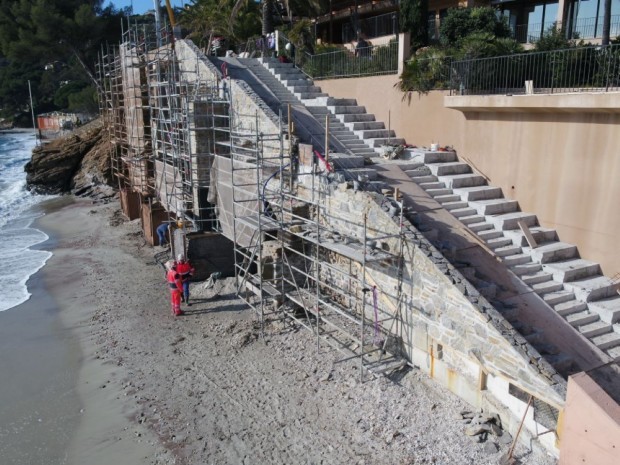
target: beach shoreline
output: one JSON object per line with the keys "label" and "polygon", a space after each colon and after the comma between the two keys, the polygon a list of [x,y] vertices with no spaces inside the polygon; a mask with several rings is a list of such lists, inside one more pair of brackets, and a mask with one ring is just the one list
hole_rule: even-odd
{"label": "beach shoreline", "polygon": [[[391,378],[367,376],[361,384],[357,361],[339,362],[340,355],[327,347],[316,348],[316,337],[300,327],[282,321],[269,324],[262,331],[255,314],[236,296],[234,277],[217,282],[211,289],[198,282],[192,285],[192,307],[184,305],[185,315],[177,318],[172,315],[163,271],[153,258],[153,249],[144,241],[139,220],[125,221],[116,201],[106,204],[80,199],[68,202],[37,220],[36,224],[53,239],[53,256],[33,279],[33,289],[43,289],[49,297],[33,294],[30,305],[47,301],[60,333],[68,340],[67,397],[57,406],[66,413],[62,457],[32,463],[73,465],[146,464],[160,465],[247,464],[364,464],[387,463],[496,464],[509,445],[499,444],[497,452],[490,453],[463,433],[463,428],[453,415],[469,406],[413,368]],[[548,464],[538,459],[524,463]]]}

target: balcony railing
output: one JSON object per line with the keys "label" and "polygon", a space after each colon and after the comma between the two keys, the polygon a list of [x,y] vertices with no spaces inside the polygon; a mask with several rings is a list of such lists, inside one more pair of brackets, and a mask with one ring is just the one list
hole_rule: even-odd
{"label": "balcony railing", "polygon": [[[567,37],[583,39],[592,39],[602,37],[603,25],[603,17],[598,18],[593,17],[589,18],[580,18],[565,31]],[[557,24],[558,29],[562,24],[554,21],[548,21],[543,23],[535,23],[518,25],[512,30],[514,39],[521,43],[533,43],[541,39],[550,28]],[[610,22],[610,37],[615,37],[620,35],[620,15],[612,15]]]}
{"label": "balcony railing", "polygon": [[489,58],[455,61],[451,65],[450,83],[452,95],[526,94],[526,82],[531,81],[531,93],[571,93],[620,91],[620,45],[603,46],[581,47],[555,51],[528,53]]}
{"label": "balcony railing", "polygon": [[[368,18],[360,19],[359,18],[357,26],[360,32],[368,38],[374,38],[378,37],[398,34],[399,30],[399,17],[398,12],[392,12],[390,13],[384,14]],[[343,26],[342,33],[342,39],[343,43],[347,43],[357,39],[357,34],[352,23],[348,23]]]}
{"label": "balcony railing", "polygon": [[[394,40],[385,45],[379,45],[357,48],[353,51],[344,48],[333,51],[313,55],[306,52],[287,53],[291,61],[305,74],[313,79],[327,79],[392,74],[398,73],[398,41]],[[280,50],[286,50],[285,45],[288,41],[284,34],[280,34]]]}

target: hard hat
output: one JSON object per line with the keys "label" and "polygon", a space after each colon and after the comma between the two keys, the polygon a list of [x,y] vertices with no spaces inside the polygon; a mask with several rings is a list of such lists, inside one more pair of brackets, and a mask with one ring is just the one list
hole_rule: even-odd
{"label": "hard hat", "polygon": [[288,51],[292,50],[291,49],[291,43],[289,42],[285,45],[285,49]]}
{"label": "hard hat", "polygon": [[178,254],[177,257],[177,261],[179,262],[184,260],[184,255],[182,254]]}

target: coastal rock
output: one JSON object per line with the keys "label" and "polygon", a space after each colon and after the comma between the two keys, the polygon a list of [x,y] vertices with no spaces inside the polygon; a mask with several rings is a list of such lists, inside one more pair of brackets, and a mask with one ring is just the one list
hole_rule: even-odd
{"label": "coastal rock", "polygon": [[68,136],[54,140],[33,150],[31,161],[26,164],[25,169],[27,176],[27,188],[35,193],[44,194],[60,194],[67,193],[72,191],[76,193],[88,191],[87,187],[109,182],[109,153],[102,148],[92,151],[102,143],[104,133],[101,123],[97,121],[82,128]]}

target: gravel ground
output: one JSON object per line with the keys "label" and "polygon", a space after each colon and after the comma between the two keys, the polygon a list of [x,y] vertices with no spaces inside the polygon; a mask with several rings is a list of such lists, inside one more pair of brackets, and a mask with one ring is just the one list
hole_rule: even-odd
{"label": "gravel ground", "polygon": [[[491,436],[485,445],[464,434],[465,425],[457,419],[459,412],[472,408],[414,368],[409,368],[387,378],[368,375],[361,384],[356,362],[336,362],[340,355],[324,345],[317,351],[316,340],[309,331],[289,323],[268,323],[262,335],[255,314],[235,296],[233,278],[220,281],[207,290],[202,283],[193,284],[193,306],[185,306],[186,316],[172,317],[162,268],[153,261],[153,249],[145,244],[140,232],[139,220],[125,223],[120,217],[116,204],[73,207],[73,213],[91,223],[91,236],[79,231],[60,240],[59,250],[78,249],[89,257],[83,272],[73,283],[90,292],[93,307],[85,319],[89,359],[108,368],[106,378],[97,388],[114,392],[129,420],[123,447],[147,446],[144,464],[496,464],[509,447]],[[534,457],[519,447],[516,454],[524,464],[553,465],[551,458]],[[489,442],[498,445],[497,452],[489,451]],[[102,406],[86,405],[86,410]],[[96,403],[96,396],[86,402]]]}

